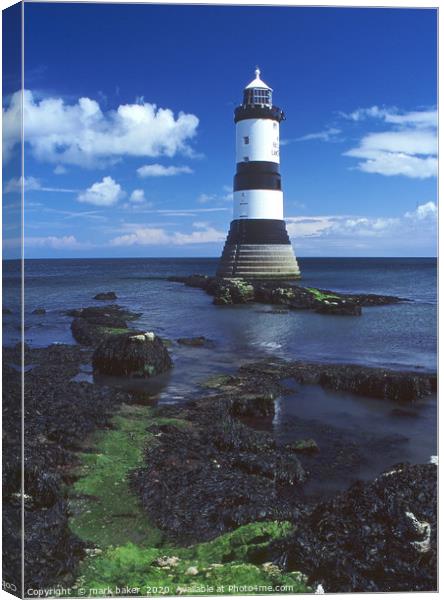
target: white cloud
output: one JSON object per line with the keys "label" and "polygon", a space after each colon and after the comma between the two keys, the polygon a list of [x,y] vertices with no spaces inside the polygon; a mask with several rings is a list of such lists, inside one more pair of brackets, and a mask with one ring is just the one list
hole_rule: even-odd
{"label": "white cloud", "polygon": [[337,128],[329,128],[323,131],[309,134],[307,134],[294,140],[284,140],[283,146],[289,143],[289,141],[308,141],[313,140],[330,141],[336,137],[342,131]]}
{"label": "white cloud", "polygon": [[53,169],[54,174],[59,175],[67,173],[67,169],[62,165],[58,165]]}
{"label": "white cloud", "polygon": [[[176,117],[170,109],[159,108],[154,104],[149,103],[120,105],[117,109],[104,112],[96,101],[88,98],[81,98],[74,104],[68,104],[61,98],[53,97],[38,99],[29,89],[23,92],[23,114],[26,142],[30,145],[33,156],[41,161],[59,164],[72,164],[86,167],[101,166],[114,162],[124,156],[154,157],[165,156],[171,157],[179,153],[193,155],[189,142],[196,134],[199,119],[194,115],[181,112]],[[3,110],[3,134],[5,159],[9,159],[13,149],[20,139],[21,92],[16,92],[11,98],[9,106]]]}
{"label": "white cloud", "polygon": [[112,177],[106,176],[99,182],[94,183],[93,185],[83,192],[78,195],[78,201],[92,204],[98,206],[114,206],[125,194],[121,188],[120,184],[116,183]]}
{"label": "white cloud", "polygon": [[436,227],[437,208],[435,202],[428,202],[419,206],[412,212],[407,212],[403,215],[398,217],[370,217],[347,215],[336,215],[300,217],[290,217],[286,219],[288,235],[296,240],[304,238],[340,238],[356,240],[360,238],[379,238],[389,240],[394,237],[402,237],[410,240],[414,245],[415,235],[432,235]]}
{"label": "white cloud", "polygon": [[144,195],[144,190],[140,189],[135,189],[131,194],[129,200],[130,202],[138,204],[146,202],[145,193]]}
{"label": "white cloud", "polygon": [[374,106],[367,109],[359,109],[349,114],[342,115],[357,122],[369,118],[378,118],[393,128],[387,131],[368,133],[361,138],[359,145],[345,152],[345,156],[362,159],[356,167],[361,171],[389,176],[401,175],[406,177],[422,179],[437,176],[437,112],[433,110],[415,111],[402,113],[395,108],[389,109]]}
{"label": "white cloud", "polygon": [[417,220],[422,221],[428,219],[433,220],[437,218],[437,205],[433,202],[428,202],[422,205],[418,205],[414,212],[407,212],[404,216],[409,219]]}
{"label": "white cloud", "polygon": [[163,228],[143,227],[136,228],[133,232],[119,236],[111,240],[110,246],[131,246],[138,245],[142,246],[149,245],[178,245],[199,244],[220,242],[224,240],[226,236],[225,232],[219,231],[205,223],[199,222],[195,224],[195,230],[189,233],[183,233],[179,232],[169,233]]}
{"label": "white cloud", "polygon": [[72,250],[86,249],[93,246],[90,244],[80,242],[72,235],[59,237],[55,236],[37,237],[33,237],[25,236],[25,246],[30,247],[49,248],[58,250],[59,249],[74,249]]}
{"label": "white cloud", "polygon": [[[24,192],[33,191],[38,190],[44,192],[52,192],[71,193],[75,193],[77,190],[61,188],[55,188],[43,186],[37,178],[32,176],[28,177],[25,177],[23,181],[23,186]],[[5,193],[11,193],[15,192],[20,193],[22,189],[22,177],[18,178],[13,178],[6,183],[5,188]]]}
{"label": "white cloud", "polygon": [[41,190],[41,185],[38,179],[34,177],[30,176],[23,179],[22,177],[17,178],[13,178],[5,183],[5,193],[21,192],[23,186],[24,191],[37,190]]}
{"label": "white cloud", "polygon": [[138,176],[145,178],[145,177],[168,176],[174,176],[180,174],[188,174],[193,173],[192,169],[186,166],[165,166],[158,164],[152,164],[143,166],[137,169]]}

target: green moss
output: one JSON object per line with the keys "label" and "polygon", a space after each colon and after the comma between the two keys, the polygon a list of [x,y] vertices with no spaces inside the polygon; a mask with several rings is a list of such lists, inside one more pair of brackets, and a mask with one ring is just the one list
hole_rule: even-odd
{"label": "green moss", "polygon": [[177,419],[156,418],[154,409],[149,407],[124,405],[112,420],[112,429],[97,431],[87,443],[95,451],[79,454],[80,466],[77,471],[78,478],[71,491],[70,506],[72,515],[70,523],[71,529],[83,540],[94,543],[103,549],[110,545],[119,545],[131,541],[142,544],[157,545],[163,540],[160,531],[151,525],[139,505],[138,499],[129,486],[128,473],[142,463],[144,446],[148,443],[155,443],[155,437],[146,430],[151,425],[169,423],[181,426],[185,423]]}
{"label": "green moss", "polygon": [[102,335],[118,335],[122,334],[131,333],[132,331],[131,329],[127,328],[123,328],[105,327],[102,326],[98,327],[98,332]]}
{"label": "green moss", "polygon": [[332,294],[326,294],[315,288],[304,288],[314,296],[316,300],[322,301],[332,299],[340,299],[338,295]]}
{"label": "green moss", "polygon": [[233,377],[228,375],[216,375],[212,376],[205,381],[201,385],[204,387],[217,389],[225,386],[229,384],[233,381]]}
{"label": "green moss", "polygon": [[[278,591],[276,586],[287,586],[287,593],[310,592],[304,576],[297,572],[284,574],[277,566],[270,563],[261,563],[258,552],[263,547],[271,542],[287,535],[293,530],[289,523],[268,522],[270,523],[254,523],[240,528],[234,532],[221,536],[214,541],[187,548],[164,549],[154,548],[142,548],[130,543],[117,548],[110,548],[104,553],[90,557],[84,564],[82,576],[76,584],[87,591],[109,587],[111,591],[121,589],[126,586],[139,589],[140,596],[154,589],[154,593],[163,593],[171,595],[184,593],[203,594],[230,594],[267,592]],[[254,556],[259,558],[256,565],[248,558]],[[260,590],[263,585],[266,589]]]}
{"label": "green moss", "polygon": [[229,594],[285,592],[289,593],[310,592],[304,576],[299,573],[283,573],[274,565],[264,562],[267,548],[271,542],[285,538],[293,532],[293,526],[287,522],[265,522],[246,525],[211,541],[184,548],[169,545],[160,531],[152,525],[140,506],[128,483],[128,473],[142,463],[145,445],[158,443],[155,433],[149,431],[150,426],[172,425],[184,429],[193,427],[188,421],[158,416],[158,412],[152,407],[123,405],[112,421],[112,429],[96,432],[87,442],[90,452],[81,453],[77,480],[71,491],[71,529],[82,539],[95,547],[89,549],[80,566],[76,583],[70,592],[71,596],[96,597],[125,595]]}

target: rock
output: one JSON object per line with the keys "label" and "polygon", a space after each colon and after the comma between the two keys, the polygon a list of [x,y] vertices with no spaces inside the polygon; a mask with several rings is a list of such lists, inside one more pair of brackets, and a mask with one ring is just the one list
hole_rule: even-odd
{"label": "rock", "polygon": [[199,337],[183,338],[176,339],[179,344],[188,346],[197,347],[205,346],[211,340],[207,340],[204,336],[197,336]]}
{"label": "rock", "polygon": [[102,292],[95,295],[93,299],[98,300],[104,301],[113,300],[117,299],[117,295],[114,291],[110,291],[108,292]]}
{"label": "rock", "polygon": [[232,412],[237,393],[232,388],[215,396],[200,398],[187,404],[180,414],[188,421],[188,427],[161,427],[155,445],[147,447],[144,466],[133,473],[132,482],[150,519],[173,539],[185,544],[204,541],[252,522],[294,519],[299,515],[300,505],[289,495],[298,488],[305,478],[305,473],[297,457],[277,447],[270,434],[250,428],[237,419]]}
{"label": "rock", "polygon": [[288,444],[284,447],[291,452],[297,453],[308,454],[315,454],[320,452],[319,448],[315,440],[311,439],[307,439],[303,440],[299,440]]}
{"label": "rock", "polygon": [[320,314],[334,315],[347,316],[360,316],[362,312],[361,306],[352,302],[348,302],[344,300],[335,301],[329,300],[325,300],[320,302],[315,311]]}
{"label": "rock", "polygon": [[37,308],[32,311],[32,314],[39,315],[41,315],[46,314],[46,310],[43,308]]}
{"label": "rock", "polygon": [[274,400],[277,395],[276,391],[272,389],[268,390],[259,390],[255,392],[240,391],[235,394],[232,400],[232,414],[245,417],[257,417],[274,416]]}
{"label": "rock", "polygon": [[433,591],[437,589],[437,468],[433,465],[401,465],[395,466],[369,483],[357,482],[346,491],[325,502],[320,502],[312,507],[298,520],[296,533],[283,542],[270,546],[267,559],[282,565],[289,571],[297,568],[308,575],[308,583],[314,587],[321,585],[329,592],[396,592]]}
{"label": "rock", "polygon": [[233,278],[231,279],[225,279],[219,280],[214,290],[214,304],[218,305],[233,304],[243,304],[254,300],[254,286],[240,278]]}
{"label": "rock", "polygon": [[6,307],[3,307],[2,312],[4,314],[13,314],[13,311],[10,309]]}
{"label": "rock", "polygon": [[406,299],[397,297],[372,294],[344,294],[316,288],[304,288],[294,283],[269,280],[262,281],[258,280],[247,281],[241,278],[226,278],[210,277],[196,274],[191,276],[169,277],[170,281],[179,282],[191,287],[196,287],[204,290],[214,298],[213,302],[217,305],[228,305],[255,302],[287,306],[294,310],[315,310],[323,314],[357,316],[361,315],[361,306],[378,306],[406,301]]}
{"label": "rock", "polygon": [[325,388],[340,391],[346,391],[358,395],[404,403],[413,402],[437,391],[437,380],[436,373],[422,373],[414,371],[398,371],[377,367],[368,367],[346,364],[333,364],[311,363],[299,361],[290,362],[276,361],[263,361],[242,366],[240,372],[249,375],[261,376],[265,373],[269,373],[278,378],[290,377],[303,384],[318,384]]}
{"label": "rock", "polygon": [[111,335],[117,335],[131,332],[126,322],[138,318],[140,314],[128,311],[117,305],[109,305],[101,307],[89,307],[81,309],[74,309],[67,311],[67,315],[75,317],[71,324],[71,329],[74,339],[81,344],[91,346],[96,346],[105,338]]}
{"label": "rock", "polygon": [[168,351],[160,339],[152,332],[134,333],[109,336],[102,341],[96,349],[92,358],[93,369],[98,373],[119,376],[129,376],[150,377],[161,373],[171,368],[172,364]]}

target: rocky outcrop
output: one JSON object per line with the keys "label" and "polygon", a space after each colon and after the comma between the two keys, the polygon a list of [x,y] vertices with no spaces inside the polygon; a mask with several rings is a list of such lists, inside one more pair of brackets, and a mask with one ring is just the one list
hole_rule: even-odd
{"label": "rocky outcrop", "polygon": [[296,310],[312,310],[321,314],[345,316],[360,316],[362,311],[361,306],[377,306],[405,301],[405,299],[392,296],[369,294],[346,294],[313,288],[306,288],[289,282],[275,281],[248,280],[240,278],[223,278],[198,275],[183,277],[170,277],[169,280],[183,283],[187,286],[201,288],[214,297],[213,304],[222,305],[243,304],[253,302],[280,305]]}
{"label": "rocky outcrop", "polygon": [[107,292],[101,292],[95,295],[94,298],[96,300],[107,301],[112,300],[116,300],[117,296],[115,292],[113,291],[109,291]]}
{"label": "rocky outcrop", "polygon": [[130,332],[127,322],[137,319],[141,315],[127,310],[117,305],[110,305],[102,307],[90,307],[78,309],[71,309],[65,313],[74,318],[71,324],[71,329],[74,339],[80,344],[88,346],[95,346],[108,336]]}
{"label": "rocky outcrop", "polygon": [[332,500],[315,505],[297,523],[297,532],[288,539],[271,546],[269,558],[290,571],[297,569],[309,575],[309,584],[316,586],[321,584],[326,592],[371,592],[432,591],[437,589],[436,561],[437,557],[437,470],[435,465],[403,465],[394,466],[370,483],[357,482],[346,492],[335,496]]}
{"label": "rocky outcrop", "polygon": [[161,340],[152,332],[132,332],[107,337],[101,342],[94,352],[92,359],[93,370],[101,374],[121,376],[127,376],[150,377],[164,372],[172,367],[172,362],[167,349]]}
{"label": "rocky outcrop", "polygon": [[37,308],[32,311],[32,314],[38,315],[42,315],[46,314],[46,310],[43,308]]}
{"label": "rocky outcrop", "polygon": [[230,402],[220,397],[199,401],[180,416],[189,422],[189,427],[161,427],[154,432],[158,437],[158,444],[147,448],[145,466],[134,473],[132,481],[150,518],[174,540],[187,543],[206,540],[250,522],[297,517],[298,508],[280,496],[278,491],[281,486],[296,487],[304,478],[304,472],[297,458],[278,449],[269,434],[252,430],[230,414]]}
{"label": "rocky outcrop", "polygon": [[[75,453],[87,435],[96,429],[106,425],[114,407],[129,399],[129,395],[115,390],[71,380],[79,371],[81,365],[90,360],[90,352],[77,346],[56,345],[40,349],[25,349],[25,364],[33,366],[26,371],[25,386],[26,399],[24,420],[25,506],[25,588],[43,588],[62,581],[66,586],[74,582],[76,566],[84,554],[84,544],[69,530],[69,509],[65,490],[70,481],[69,470],[75,460]],[[20,372],[9,367],[7,363],[20,364],[21,350],[19,346],[13,349],[4,348],[3,384],[8,393],[4,395],[3,420],[4,425],[3,486],[3,503],[4,551],[9,555],[5,565],[9,571],[3,575],[16,581],[20,571],[20,510],[21,504],[20,489],[22,466],[21,460],[20,411]]]}
{"label": "rocky outcrop", "polygon": [[322,385],[322,387],[338,391],[345,391],[359,395],[380,399],[387,399],[402,403],[410,403],[427,396],[436,391],[437,383],[436,374],[407,371],[398,371],[375,367],[366,367],[357,365],[313,363],[303,362],[268,361],[250,364],[240,368],[241,373],[250,374],[260,374],[269,373],[279,378],[290,377],[301,383]]}

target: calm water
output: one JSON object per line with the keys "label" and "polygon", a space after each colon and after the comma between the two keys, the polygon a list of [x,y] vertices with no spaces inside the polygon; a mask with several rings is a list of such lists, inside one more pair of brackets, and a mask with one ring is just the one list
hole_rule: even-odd
{"label": "calm water", "polygon": [[[400,296],[411,301],[402,304],[364,309],[361,318],[338,317],[298,311],[281,314],[267,314],[268,306],[262,305],[215,307],[211,298],[201,290],[166,281],[168,275],[215,274],[217,259],[133,259],[27,260],[26,265],[25,313],[26,325],[26,342],[32,346],[45,346],[51,343],[74,343],[69,328],[71,319],[62,314],[67,308],[104,304],[91,299],[97,292],[112,290],[118,294],[118,303],[143,314],[136,326],[174,340],[180,337],[203,335],[214,341],[214,349],[190,348],[174,345],[172,351],[175,367],[170,373],[154,381],[131,383],[152,394],[162,403],[179,402],[198,389],[199,383],[215,373],[235,371],[241,363],[269,355],[290,359],[315,360],[433,371],[436,367],[436,259],[299,259],[303,277],[301,284],[351,293],[380,293]],[[436,451],[434,398],[416,407],[416,418],[393,417],[391,404],[303,387],[281,400],[273,427],[278,436],[290,439],[301,426],[301,418],[346,432],[350,436],[363,435],[370,430],[377,431],[382,441],[385,435],[398,434],[406,438],[392,453],[374,451],[374,462],[362,469],[361,475],[372,473],[399,460],[425,460]],[[13,309],[18,287],[7,262],[4,267],[4,306]],[[16,315],[4,315],[4,345],[17,342]],[[32,315],[36,307],[45,307],[46,315]],[[91,377],[86,366],[80,378]]]}

